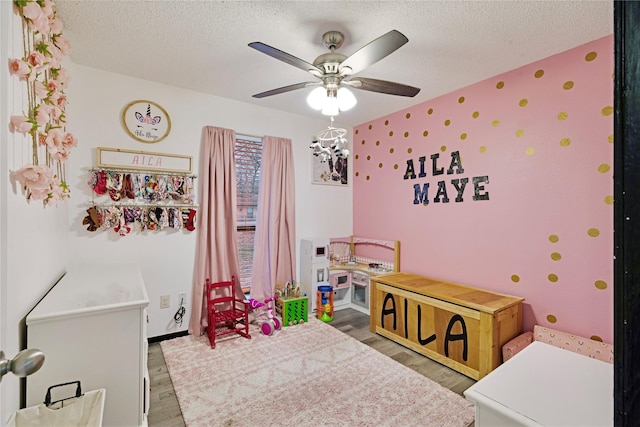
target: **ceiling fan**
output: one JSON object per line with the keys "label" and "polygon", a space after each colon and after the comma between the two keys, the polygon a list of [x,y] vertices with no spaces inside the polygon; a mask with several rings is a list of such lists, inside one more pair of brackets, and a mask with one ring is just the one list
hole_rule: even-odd
{"label": "ceiling fan", "polygon": [[326,91],[326,98],[340,98],[339,92],[343,85],[362,90],[401,96],[412,97],[418,94],[421,89],[399,83],[371,78],[353,76],[392,53],[408,42],[408,38],[396,30],[391,30],[361,48],[349,57],[337,51],[342,45],[344,41],[344,35],[338,31],[328,31],[322,36],[323,43],[330,51],[319,56],[311,63],[305,61],[285,52],[260,42],[251,42],[248,46],[277,59],[308,72],[320,80],[298,83],[255,94],[253,98],[262,98],[316,85],[321,85]]}

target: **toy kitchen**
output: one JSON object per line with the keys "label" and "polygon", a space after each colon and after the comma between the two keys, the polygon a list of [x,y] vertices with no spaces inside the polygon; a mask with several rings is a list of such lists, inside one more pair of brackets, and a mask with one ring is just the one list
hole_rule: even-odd
{"label": "toy kitchen", "polygon": [[400,241],[349,236],[338,238],[320,238],[300,239],[300,269],[301,289],[309,298],[309,312],[316,311],[316,292],[318,285],[330,285],[333,289],[333,310],[352,308],[369,315],[369,300],[370,294],[369,277],[400,271]]}

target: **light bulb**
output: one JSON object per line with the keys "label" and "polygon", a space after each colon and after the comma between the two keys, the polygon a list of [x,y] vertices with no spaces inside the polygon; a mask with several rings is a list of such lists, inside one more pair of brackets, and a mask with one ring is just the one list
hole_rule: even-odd
{"label": "light bulb", "polygon": [[327,98],[326,89],[323,87],[317,87],[308,94],[307,101],[308,105],[312,108],[316,110],[320,110],[324,107],[326,96]]}
{"label": "light bulb", "polygon": [[340,87],[337,92],[337,100],[340,111],[345,111],[349,110],[355,106],[357,102],[356,98],[351,91],[344,87]]}
{"label": "light bulb", "polygon": [[323,115],[332,116],[337,116],[339,113],[338,99],[334,96],[328,96],[325,100],[325,101],[324,105],[322,109],[322,113]]}

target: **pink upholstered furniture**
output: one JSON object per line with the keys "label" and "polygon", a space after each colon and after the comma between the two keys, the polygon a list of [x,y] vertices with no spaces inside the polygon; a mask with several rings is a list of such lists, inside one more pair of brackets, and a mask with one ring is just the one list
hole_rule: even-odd
{"label": "pink upholstered furniture", "polygon": [[505,362],[516,354],[532,342],[537,341],[543,342],[551,345],[606,362],[613,364],[613,346],[602,342],[566,333],[537,325],[535,325],[533,331],[528,331],[516,337],[502,346],[503,362]]}

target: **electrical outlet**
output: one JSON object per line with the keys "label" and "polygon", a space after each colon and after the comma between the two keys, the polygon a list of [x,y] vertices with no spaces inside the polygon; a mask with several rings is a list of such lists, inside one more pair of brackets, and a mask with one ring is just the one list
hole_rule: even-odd
{"label": "electrical outlet", "polygon": [[178,294],[178,298],[179,304],[186,305],[186,293],[184,292],[182,292]]}
{"label": "electrical outlet", "polygon": [[162,295],[160,298],[160,307],[161,309],[165,309],[170,307],[170,295]]}

